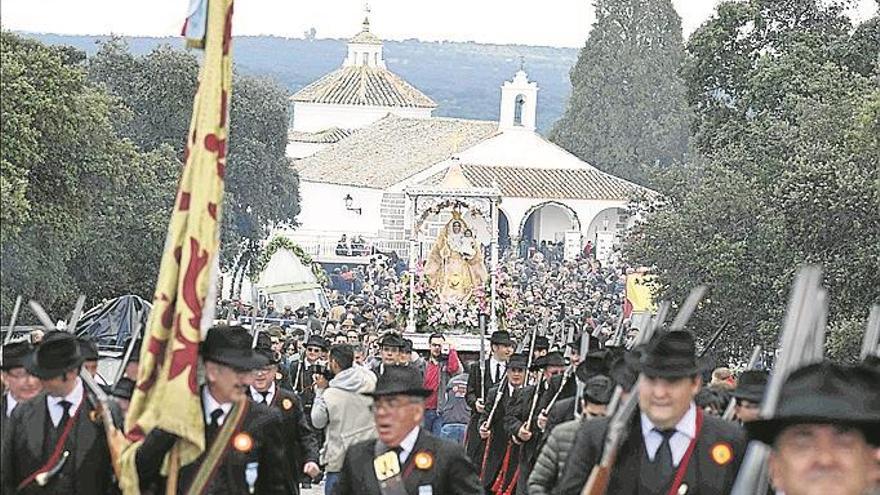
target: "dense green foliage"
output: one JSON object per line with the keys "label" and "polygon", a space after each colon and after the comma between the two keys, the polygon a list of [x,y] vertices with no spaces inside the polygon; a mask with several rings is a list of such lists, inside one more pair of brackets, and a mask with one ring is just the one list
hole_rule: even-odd
{"label": "dense green foliage", "polygon": [[[6,315],[16,294],[39,299],[60,317],[79,293],[88,295],[89,303],[130,292],[151,298],[176,187],[183,145],[197,83],[198,62],[194,56],[162,47],[144,56],[131,55],[119,41],[107,42],[93,58],[69,47],[52,47],[3,31],[2,126],[2,307]],[[223,223],[223,260],[227,266],[239,256],[256,257],[271,225],[291,224],[298,210],[297,181],[285,158],[287,124],[285,91],[272,83],[249,77],[235,77],[231,110],[231,136]]]}
{"label": "dense green foliage", "polygon": [[550,136],[553,141],[602,170],[639,183],[646,183],[651,169],[683,161],[687,147],[687,115],[683,84],[678,74],[683,58],[680,18],[669,0],[595,0],[596,21],[570,75],[573,91],[564,115],[554,126]]}
{"label": "dense green foliage", "polygon": [[702,280],[713,287],[711,301],[697,313],[704,337],[721,321],[730,321],[735,328],[721,340],[721,352],[744,357],[755,342],[774,346],[795,269],[802,263],[822,264],[830,297],[829,353],[840,359],[852,358],[854,328],[864,323],[870,304],[880,301],[880,79],[880,39],[876,18],[855,28],[837,5],[811,0],[752,0],[720,3],[716,15],[691,36],[683,69],[692,116],[692,137],[700,158],[687,166],[665,172],[658,180],[669,203],[636,231],[626,247],[630,260],[658,267],[663,296],[681,301],[689,287]]}

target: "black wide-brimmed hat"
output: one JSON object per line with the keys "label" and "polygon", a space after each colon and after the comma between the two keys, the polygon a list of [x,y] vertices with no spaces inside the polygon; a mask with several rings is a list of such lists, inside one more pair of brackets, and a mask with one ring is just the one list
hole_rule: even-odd
{"label": "black wide-brimmed hat", "polygon": [[536,336],[533,348],[535,350],[545,350],[549,349],[550,345],[549,341],[547,337],[541,336]]}
{"label": "black wide-brimmed hat", "polygon": [[50,379],[62,375],[68,371],[79,367],[84,360],[80,353],[80,349],[76,337],[69,333],[61,331],[51,331],[46,334],[41,342],[28,357],[25,363],[26,369],[33,375],[41,379]]}
{"label": "black wide-brimmed hat", "polygon": [[117,383],[110,391],[111,396],[123,399],[130,400],[132,396],[135,383],[133,380],[127,377],[121,377]]}
{"label": "black wide-brimmed hat", "polygon": [[[594,337],[590,334],[586,332],[586,337],[589,339],[588,350],[587,352],[590,353],[600,349],[600,340]],[[583,335],[565,345],[569,347],[578,352],[580,352],[580,350],[583,338]]]}
{"label": "black wide-brimmed hat", "polygon": [[403,349],[405,345],[404,339],[398,334],[394,332],[389,332],[382,336],[378,341],[378,345],[380,346],[394,347],[398,348]]}
{"label": "black wide-brimmed hat", "polygon": [[280,355],[272,349],[272,337],[266,332],[260,332],[257,337],[257,341],[254,350],[269,360],[269,364],[278,364],[280,361]]}
{"label": "black wide-brimmed hat", "polygon": [[509,332],[502,330],[497,330],[491,334],[490,339],[490,344],[494,344],[511,346],[515,344],[511,337]]}
{"label": "black wide-brimmed hat", "polygon": [[99,354],[97,345],[91,337],[87,336],[81,336],[77,338],[77,340],[79,347],[80,353],[85,361],[97,361],[99,358]]}
{"label": "black wide-brimmed hat", "polygon": [[641,357],[641,373],[649,377],[666,378],[680,378],[697,375],[699,371],[696,359],[694,338],[690,332],[684,331],[662,332],[651,341],[644,350]]}
{"label": "black wide-brimmed hat", "polygon": [[808,365],[792,372],[783,385],[779,399],[779,406],[773,418],[756,420],[745,424],[749,437],[771,445],[782,431],[789,426],[797,424],[831,424],[858,428],[863,432],[869,444],[880,447],[880,372],[864,366],[848,366],[826,362]]}
{"label": "black wide-brimmed hat", "polygon": [[507,364],[507,369],[520,369],[525,370],[528,366],[528,356],[524,354],[513,354],[510,358]]}
{"label": "black wide-brimmed hat", "polygon": [[530,369],[532,371],[543,369],[549,366],[565,366],[566,364],[565,359],[559,351],[553,351],[534,360]]}
{"label": "black wide-brimmed hat", "polygon": [[308,340],[305,344],[305,347],[316,347],[326,351],[329,347],[327,340],[325,338],[318,335],[311,335]]}
{"label": "black wide-brimmed hat", "polygon": [[610,371],[608,360],[609,353],[604,350],[589,352],[577,367],[575,372],[578,379],[582,382],[588,381],[590,377],[597,375],[608,375]]}
{"label": "black wide-brimmed hat", "polygon": [[428,397],[433,391],[424,388],[423,385],[422,377],[418,370],[409,366],[388,366],[382,375],[378,378],[374,392],[371,392],[362,394],[373,397],[377,397],[393,395],[402,395],[418,397]]}
{"label": "black wide-brimmed hat", "polygon": [[1,369],[4,371],[8,371],[15,368],[24,367],[28,357],[33,351],[33,347],[28,341],[21,341],[17,342],[12,342],[2,347],[2,352],[3,360]]}
{"label": "black wide-brimmed hat", "polygon": [[607,376],[603,375],[595,375],[588,379],[585,384],[583,392],[583,396],[586,401],[597,404],[607,404],[609,403],[615,387],[615,383]]}
{"label": "black wide-brimmed hat", "polygon": [[200,352],[204,360],[214,362],[228,366],[238,370],[252,370],[260,368],[268,364],[268,359],[251,348],[252,337],[243,326],[218,326],[210,329],[200,347]]}
{"label": "black wide-brimmed hat", "polygon": [[760,403],[762,399],[768,380],[768,372],[764,370],[747,370],[742,373],[732,394],[735,398],[749,401],[753,403]]}

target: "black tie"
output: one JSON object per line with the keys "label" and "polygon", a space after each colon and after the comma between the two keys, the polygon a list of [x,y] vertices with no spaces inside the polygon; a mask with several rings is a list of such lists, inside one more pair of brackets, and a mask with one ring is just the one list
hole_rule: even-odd
{"label": "black tie", "polygon": [[400,459],[400,455],[403,451],[403,450],[402,446],[398,446],[400,445],[397,446],[390,449],[390,450],[396,453],[398,457],[399,462],[401,465],[403,464],[401,460]]}
{"label": "black tie", "polygon": [[496,382],[496,383],[500,380],[501,376],[501,365],[500,363],[496,363],[496,370],[494,382]]}
{"label": "black tie", "polygon": [[268,404],[268,397],[270,392],[268,391],[262,391],[258,392],[262,395],[262,402],[266,404]]}
{"label": "black tie", "polygon": [[672,477],[673,468],[674,470],[670,442],[670,438],[676,433],[676,429],[662,430],[655,428],[654,430],[661,434],[663,438],[655,456],[654,463],[658,473],[664,482]]}
{"label": "black tie", "polygon": [[61,418],[57,426],[59,428],[63,428],[66,424],[70,417],[69,411],[72,406],[72,403],[66,400],[58,401],[58,406],[62,407],[63,411]]}
{"label": "black tie", "polygon": [[217,408],[211,412],[210,417],[211,418],[209,426],[215,428],[219,428],[220,425],[219,420],[223,416],[224,412],[223,412],[222,408]]}

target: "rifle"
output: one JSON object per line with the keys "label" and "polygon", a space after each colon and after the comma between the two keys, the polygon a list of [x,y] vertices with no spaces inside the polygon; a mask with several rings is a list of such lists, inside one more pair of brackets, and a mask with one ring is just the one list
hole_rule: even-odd
{"label": "rifle", "polygon": [[498,405],[502,396],[504,395],[508,378],[505,370],[505,376],[499,381],[499,385],[496,391],[495,399],[486,421],[482,423],[481,428],[485,427],[486,430],[489,431],[489,438],[486,439],[480,471],[480,475],[481,481],[483,476],[488,456],[491,438],[491,431],[490,427]]}
{"label": "rifle", "polygon": [[[821,278],[821,269],[816,266],[804,266],[799,269],[791,292],[781,336],[781,354],[771,373],[761,406],[760,416],[769,419],[774,417],[778,406],[782,386],[790,372],[804,364],[808,355],[807,347],[811,344],[810,339],[816,337],[815,326],[817,319],[817,302],[819,302],[819,285]],[[770,447],[760,442],[750,441],[744,459],[732,490],[732,495],[752,495],[765,491],[768,484],[767,467]]]}
{"label": "rifle", "polygon": [[[602,454],[599,464],[594,465],[587,481],[581,493],[583,495],[604,495],[607,491],[611,473],[615,463],[618,450],[626,439],[629,425],[637,409],[639,384],[637,382],[632,388],[629,395],[623,405],[618,408],[610,420]],[[700,297],[705,294],[705,286],[700,286],[693,289],[675,317],[672,328],[683,328],[698,305]],[[657,314],[645,328],[641,330],[634,346],[648,341],[656,328],[662,325],[671,305],[667,300],[661,303]]]}
{"label": "rifle", "polygon": [[486,315],[481,312],[478,316],[480,335],[479,361],[480,377],[480,399],[485,399],[485,389],[486,355],[485,341],[486,323]]}
{"label": "rifle", "polygon": [[[580,399],[582,395],[585,384],[578,380],[577,383],[577,394],[574,403],[574,417],[578,420],[581,416]],[[579,353],[580,351],[580,357],[583,362],[590,350],[589,347],[590,340],[584,328],[581,334],[581,339]],[[551,405],[547,407],[548,412],[552,406],[552,401]],[[563,383],[560,387],[560,392],[562,389]],[[572,370],[573,374],[576,370]],[[559,393],[557,392],[557,397]]]}
{"label": "rifle", "polygon": [[[755,369],[760,358],[762,348],[761,345],[756,345],[754,348],[745,370],[747,371]],[[736,398],[731,398],[721,418],[729,422],[734,418],[736,403]]]}
{"label": "rifle", "polygon": [[860,360],[863,361],[871,355],[877,355],[878,351],[878,346],[880,339],[880,304],[874,304],[871,308],[867,323],[866,331],[864,336],[860,353]]}
{"label": "rifle", "polygon": [[124,441],[114,423],[110,407],[110,400],[108,396],[94,380],[90,373],[83,368],[80,372],[80,377],[93,398],[92,402],[101,418],[105,432],[106,439],[111,459],[111,464],[117,479],[120,479],[121,472],[120,471],[119,458],[123,445]]}
{"label": "rifle", "polygon": [[527,381],[530,381],[531,367],[533,359],[534,349],[536,336],[538,328],[535,326],[532,331],[530,343],[529,348],[526,371]]}
{"label": "rifle", "polygon": [[540,374],[536,383],[535,386],[530,409],[529,414],[525,423],[525,427],[527,431],[530,431],[530,425],[534,415],[534,413],[537,405],[541,384],[542,386],[544,374]]}
{"label": "rifle", "polygon": [[131,338],[124,354],[123,359],[115,374],[112,384],[114,388],[121,378],[133,352],[135,345],[140,338],[140,331],[137,331]]}
{"label": "rifle", "polygon": [[700,352],[697,357],[698,360],[705,356],[706,353],[713,347],[715,343],[723,332],[730,326],[728,322],[724,322],[713,335],[706,344]]}
{"label": "rifle", "polygon": [[[6,334],[3,340],[3,346],[8,345],[12,337],[14,329],[15,324],[19,313],[22,298],[19,294],[16,299],[10,321]],[[3,363],[2,352],[0,352],[0,366]]]}

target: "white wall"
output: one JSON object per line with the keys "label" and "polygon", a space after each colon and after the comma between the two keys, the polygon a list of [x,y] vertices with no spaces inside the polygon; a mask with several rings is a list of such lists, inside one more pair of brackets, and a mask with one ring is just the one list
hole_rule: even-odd
{"label": "white wall", "polygon": [[[580,221],[581,233],[587,236],[590,225],[599,213],[608,208],[625,207],[626,201],[598,200],[554,200],[568,206],[575,211]],[[503,197],[501,205],[509,221],[511,237],[517,237],[521,234],[519,230],[524,217],[531,208],[547,201],[537,198],[519,198]],[[570,226],[566,223],[565,227],[559,228],[559,232],[569,231]],[[548,227],[545,232],[552,232]],[[614,225],[610,223],[609,230]]]}
{"label": "white wall", "polygon": [[555,205],[547,205],[539,210],[538,215],[538,220],[535,231],[539,241],[550,241],[555,242],[563,239],[565,232],[573,229],[571,216],[567,210]]}
{"label": "white wall", "polygon": [[389,113],[407,118],[431,118],[432,108],[407,108],[358,105],[341,105],[298,102],[294,104],[293,130],[304,132],[318,132],[334,127],[345,129],[354,129],[364,127],[384,117]]}
{"label": "white wall", "polygon": [[[299,190],[300,196],[300,213],[297,218],[300,225],[292,236],[333,236],[337,237],[343,233],[350,234],[360,234],[366,236],[375,236],[381,228],[380,207],[383,190],[305,181],[301,181]],[[352,206],[362,208],[362,215],[346,209],[344,199],[345,195],[351,195],[353,199]]]}

